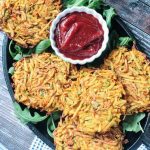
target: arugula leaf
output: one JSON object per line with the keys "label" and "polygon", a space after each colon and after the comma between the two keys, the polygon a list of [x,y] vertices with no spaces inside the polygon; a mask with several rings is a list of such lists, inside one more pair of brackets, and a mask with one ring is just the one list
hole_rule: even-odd
{"label": "arugula leaf", "polygon": [[58,112],[53,112],[47,122],[47,132],[49,135],[49,136],[53,138],[53,132],[56,128],[56,124],[55,124],[57,120],[58,122],[59,118],[60,120],[61,112],[57,111]]}
{"label": "arugula leaf", "polygon": [[104,0],[89,0],[89,2],[88,7],[94,9],[100,9],[103,4],[104,4],[103,1]]}
{"label": "arugula leaf", "polygon": [[29,49],[28,53],[27,53],[23,55],[27,55],[30,56],[33,52],[34,54],[35,49],[33,48],[31,49]]}
{"label": "arugula leaf", "polygon": [[103,0],[64,0],[63,2],[64,8],[69,8],[75,6],[86,6],[93,9],[99,9],[103,3]]}
{"label": "arugula leaf", "polygon": [[17,52],[21,54],[22,54],[22,50],[20,46],[16,45],[14,46],[16,47],[14,47]]}
{"label": "arugula leaf", "polygon": [[59,111],[54,112],[52,114],[53,118],[55,121],[60,119],[61,115],[61,112]]}
{"label": "arugula leaf", "polygon": [[13,59],[17,61],[21,60],[23,57],[21,54],[17,54]]}
{"label": "arugula leaf", "polygon": [[108,28],[111,28],[111,22],[114,16],[116,16],[116,13],[114,8],[110,7],[109,9],[105,9],[103,12],[103,16],[106,17],[106,21]]}
{"label": "arugula leaf", "polygon": [[13,40],[11,40],[9,46],[9,52],[12,58],[14,58],[17,54],[16,50],[14,53],[11,48],[14,43],[13,44]]}
{"label": "arugula leaf", "polygon": [[39,113],[35,112],[34,111],[34,116],[32,116],[29,109],[27,108],[26,107],[23,111],[20,105],[16,102],[14,102],[13,106],[14,104],[14,110],[17,117],[18,118],[20,119],[22,123],[26,124],[30,122],[34,124],[35,124],[44,120],[49,116],[41,116]]}
{"label": "arugula leaf", "polygon": [[16,45],[14,47],[12,51],[12,45],[14,44],[12,40],[11,39],[9,46],[9,52],[11,56],[13,59],[13,60],[18,61],[23,57],[23,51],[20,46]]}
{"label": "arugula leaf", "polygon": [[107,48],[109,51],[114,49],[115,47],[116,49],[117,41],[116,39],[120,38],[119,37],[118,33],[114,30],[112,30],[109,35],[109,40],[107,44]]}
{"label": "arugula leaf", "polygon": [[144,132],[141,126],[140,121],[145,117],[145,113],[137,113],[139,114],[132,115],[128,115],[125,117],[125,121],[124,119],[122,126],[123,124],[123,131],[126,132],[124,131],[135,132],[136,133],[140,131]]}
{"label": "arugula leaf", "polygon": [[45,51],[48,47],[50,47],[51,44],[49,39],[46,39],[42,41],[36,46],[35,51],[36,54],[40,54]]}
{"label": "arugula leaf", "polygon": [[133,42],[133,39],[129,37],[119,37],[118,41],[117,42],[117,46],[129,46],[130,43]]}
{"label": "arugula leaf", "polygon": [[52,122],[54,122],[52,117],[51,115],[47,122],[47,133],[48,133],[50,137],[55,138],[53,136],[53,132],[55,129],[54,123]]}
{"label": "arugula leaf", "polygon": [[89,0],[63,0],[64,9],[65,8],[70,8],[74,6],[87,6]]}
{"label": "arugula leaf", "polygon": [[12,75],[14,74],[14,67],[10,67],[8,73]]}

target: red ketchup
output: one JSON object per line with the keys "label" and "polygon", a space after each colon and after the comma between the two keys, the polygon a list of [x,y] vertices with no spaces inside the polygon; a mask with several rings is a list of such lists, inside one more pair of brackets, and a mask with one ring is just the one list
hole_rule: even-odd
{"label": "red ketchup", "polygon": [[82,60],[86,58],[89,58],[97,53],[101,47],[104,39],[104,32],[101,25],[98,20],[97,18],[96,18],[92,15],[82,12],[74,12],[72,13],[71,13],[62,18],[58,24],[57,24],[55,32],[55,38],[56,44],[60,52],[65,55],[65,56],[74,60]]}

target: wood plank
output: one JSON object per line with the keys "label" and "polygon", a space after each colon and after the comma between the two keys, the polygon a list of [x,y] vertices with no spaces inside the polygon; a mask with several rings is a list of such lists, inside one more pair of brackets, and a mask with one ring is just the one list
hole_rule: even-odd
{"label": "wood plank", "polygon": [[[0,143],[1,143],[9,150],[28,150],[35,136],[33,132],[26,126],[21,123],[20,122],[16,117],[13,110],[12,101],[8,92],[4,78],[2,67],[2,55],[1,46],[0,49],[0,109]],[[1,36],[3,35],[1,34],[0,34]],[[0,42],[1,44],[1,40]]]}
{"label": "wood plank", "polygon": [[142,2],[137,0],[106,0],[106,4],[107,3],[116,9],[119,16],[120,16],[125,20],[132,24],[138,28],[142,30],[148,34],[150,34],[150,7]]}
{"label": "wood plank", "polygon": [[142,30],[139,29],[134,26],[126,21],[124,21],[124,22],[131,31],[133,34],[135,38],[137,43],[140,47],[141,49],[139,50],[142,50],[150,59],[150,36],[142,31]]}
{"label": "wood plank", "polygon": [[150,6],[150,0],[139,0],[142,2],[149,6]]}

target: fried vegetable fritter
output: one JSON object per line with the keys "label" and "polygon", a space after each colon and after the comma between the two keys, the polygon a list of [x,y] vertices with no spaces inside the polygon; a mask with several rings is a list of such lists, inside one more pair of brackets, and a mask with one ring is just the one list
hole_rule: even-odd
{"label": "fried vegetable fritter", "polygon": [[63,115],[69,115],[71,119],[77,120],[77,126],[79,130],[88,133],[93,134],[96,132],[104,132],[109,131],[111,127],[118,126],[120,120],[120,116],[126,112],[126,101],[121,98],[125,94],[122,85],[118,82],[116,77],[114,73],[109,70],[91,69],[81,69],[77,71],[76,67],[60,59],[56,56],[52,54],[46,53],[38,55],[33,55],[32,57],[26,58],[18,62],[14,66],[15,68],[15,72],[12,78],[14,83],[15,97],[17,101],[22,103],[30,107],[43,110],[49,113],[53,111],[58,109],[63,111]]}
{"label": "fried vegetable fritter", "polygon": [[129,50],[123,47],[121,47],[117,49],[112,51],[112,52],[109,56],[105,61],[104,65],[102,65],[102,68],[105,69],[109,69],[113,70],[117,74],[118,78],[122,83],[126,92],[125,98],[128,102],[128,106],[127,113],[131,114],[132,113],[136,113],[146,111],[150,111],[150,62],[143,53],[142,53],[133,47],[132,50],[129,51]]}
{"label": "fried vegetable fritter", "polygon": [[55,18],[60,11],[61,7],[61,0],[5,0],[0,6],[0,29],[4,31],[9,37],[15,41],[20,45],[26,48],[29,47],[33,47],[37,44],[42,40],[47,39],[49,36],[49,31],[52,20]]}
{"label": "fried vegetable fritter", "polygon": [[69,115],[71,120],[77,119],[77,128],[84,133],[93,134],[96,132],[103,132],[109,131],[111,127],[117,127],[120,121],[120,116],[126,112],[126,101],[122,99],[122,97],[125,93],[122,85],[117,79],[115,75],[112,71],[108,70],[92,69],[82,69],[78,71],[78,74],[75,82],[72,82],[71,86],[70,87],[65,89],[64,93],[62,93],[61,99],[63,114],[65,115]]}
{"label": "fried vegetable fritter", "polygon": [[46,111],[50,113],[55,110],[59,107],[59,98],[62,93],[63,93],[64,89],[70,85],[70,82],[69,77],[71,72],[75,69],[74,66],[68,63],[63,61],[56,56],[52,54],[48,53],[42,53],[44,54],[36,55],[32,55],[32,57],[26,58],[23,59],[14,64],[15,70],[14,74],[12,78],[14,83],[13,88],[14,86],[15,97],[17,101],[22,103],[29,107]]}
{"label": "fried vegetable fritter", "polygon": [[54,139],[56,147],[56,150],[123,150],[122,142],[123,140],[123,136],[119,128],[112,128],[110,132],[106,132],[105,134],[97,134],[93,136],[80,132],[77,127],[70,118],[67,121],[63,122],[62,121],[60,122],[58,127],[57,128],[54,132]]}

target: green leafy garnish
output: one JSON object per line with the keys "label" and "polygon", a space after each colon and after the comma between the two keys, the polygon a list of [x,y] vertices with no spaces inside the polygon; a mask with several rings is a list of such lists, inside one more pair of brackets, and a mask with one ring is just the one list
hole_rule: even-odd
{"label": "green leafy garnish", "polygon": [[88,7],[94,9],[100,9],[101,7],[102,4],[103,6],[103,0],[89,0],[89,2]]}
{"label": "green leafy garnish", "polygon": [[140,121],[145,117],[145,113],[137,113],[139,114],[132,115],[128,115],[125,117],[125,121],[124,119],[122,126],[123,124],[123,131],[126,132],[124,131],[135,132],[136,133],[140,131],[144,132],[141,126]]}
{"label": "green leafy garnish", "polygon": [[103,0],[65,0],[63,1],[64,7],[64,8],[68,8],[76,6],[84,6],[94,9],[99,9],[103,3]]}
{"label": "green leafy garnish", "polygon": [[61,115],[61,112],[59,111],[55,111],[57,112],[53,112],[52,115],[54,120],[59,120]]}
{"label": "green leafy garnish", "polygon": [[[69,8],[75,6],[85,6],[96,10],[101,9],[104,4],[103,0],[65,0],[63,1],[64,7],[65,8]],[[104,9],[103,14],[103,15],[106,19],[107,24],[110,29],[111,26],[111,22],[112,18],[116,15],[115,9],[111,7],[110,8]]]}
{"label": "green leafy garnish", "polygon": [[133,42],[133,39],[129,37],[119,37],[118,41],[117,42],[117,46],[129,46],[130,43]]}
{"label": "green leafy garnish", "polygon": [[17,51],[12,51],[12,47],[13,41],[11,40],[9,44],[9,52],[12,58],[13,58],[17,55]]}
{"label": "green leafy garnish", "polygon": [[87,5],[89,0],[63,0],[64,9],[65,8],[69,8],[75,6],[86,6]]}
{"label": "green leafy garnish", "polygon": [[22,54],[22,50],[20,46],[16,45],[14,46],[16,47],[14,47],[17,52],[21,54]]}
{"label": "green leafy garnish", "polygon": [[12,75],[14,74],[14,67],[10,67],[8,73]]}
{"label": "green leafy garnish", "polygon": [[30,110],[28,108],[22,109],[20,105],[16,102],[14,102],[13,106],[14,104],[14,110],[17,117],[18,118],[20,119],[22,123],[26,124],[30,122],[31,123],[35,124],[44,120],[49,116],[42,116],[38,113],[36,112],[35,111],[33,116],[32,117]]}
{"label": "green leafy garnish", "polygon": [[42,41],[36,46],[35,51],[36,54],[40,54],[46,50],[46,49],[50,47],[51,44],[49,39],[46,39]]}
{"label": "green leafy garnish", "polygon": [[[14,46],[14,48],[12,48],[12,46],[14,44],[13,41],[11,40],[10,44],[9,44],[9,52],[12,58],[13,58],[13,60],[18,61],[23,57],[23,51],[20,46],[16,45]],[[12,50],[13,49],[13,50]]]}
{"label": "green leafy garnish", "polygon": [[13,59],[13,60],[18,61],[24,57],[28,57],[29,56],[33,53],[40,54],[45,51],[49,46],[50,48],[51,43],[50,45],[50,40],[48,39],[44,39],[46,40],[41,41],[36,47],[28,50],[28,51],[25,49],[24,49],[17,45],[11,40],[10,44],[9,45],[9,52],[11,56]]}
{"label": "green leafy garnish", "polygon": [[53,132],[56,128],[57,125],[56,122],[59,121],[61,114],[58,110],[57,112],[52,113],[50,117],[47,122],[47,132],[49,135],[49,136],[53,138]]}
{"label": "green leafy garnish", "polygon": [[21,54],[17,54],[13,59],[17,61],[18,61],[23,58],[23,55]]}
{"label": "green leafy garnish", "polygon": [[119,38],[119,37],[118,33],[114,30],[112,30],[109,35],[109,40],[107,44],[107,48],[109,51],[112,50],[117,47],[117,40],[115,40]]}
{"label": "green leafy garnish", "polygon": [[103,15],[106,19],[106,21],[108,28],[111,28],[111,22],[114,16],[116,16],[116,13],[114,8],[110,7],[109,9],[106,9],[103,11]]}

